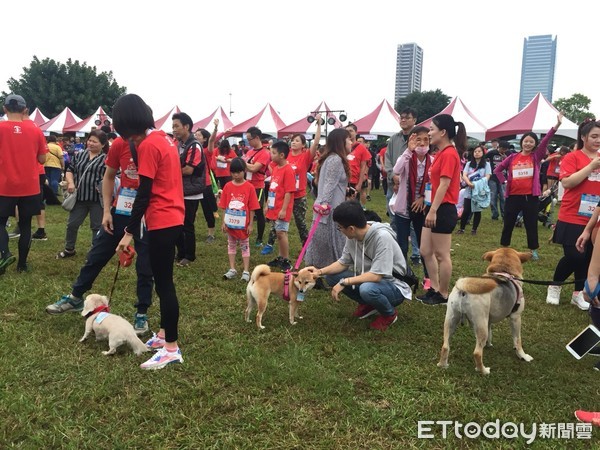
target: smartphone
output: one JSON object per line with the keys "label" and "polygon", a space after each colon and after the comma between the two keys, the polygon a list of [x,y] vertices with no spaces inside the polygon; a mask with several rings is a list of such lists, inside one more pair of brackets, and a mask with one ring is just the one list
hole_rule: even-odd
{"label": "smartphone", "polygon": [[566,345],[566,349],[577,359],[580,359],[596,346],[596,345],[600,343],[600,331],[594,325],[589,325],[571,341]]}

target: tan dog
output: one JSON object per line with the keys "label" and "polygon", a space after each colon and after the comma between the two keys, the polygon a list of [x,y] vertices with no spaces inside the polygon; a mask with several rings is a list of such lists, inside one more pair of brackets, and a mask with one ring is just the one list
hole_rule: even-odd
{"label": "tan dog", "polygon": [[485,375],[490,374],[490,368],[484,366],[482,357],[484,345],[492,346],[492,334],[491,325],[510,316],[513,342],[518,357],[528,362],[533,361],[532,357],[523,351],[521,339],[521,315],[525,305],[522,293],[522,283],[511,278],[513,277],[522,278],[523,271],[522,263],[531,259],[531,253],[521,253],[509,248],[502,248],[495,251],[485,253],[482,258],[490,262],[485,275],[481,277],[460,278],[457,282],[449,297],[444,325],[444,339],[438,367],[448,368],[449,341],[462,317],[466,316],[471,323],[476,335],[476,343],[474,354],[476,370]]}
{"label": "tan dog", "polygon": [[84,336],[79,340],[83,342],[93,330],[97,340],[109,339],[109,350],[101,352],[105,355],[110,355],[114,354],[119,346],[125,343],[129,344],[134,353],[138,356],[143,353],[149,351],[145,344],[139,339],[130,323],[118,315],[107,313],[108,305],[108,300],[106,296],[95,294],[91,294],[86,297],[81,315],[87,317]]}
{"label": "tan dog", "polygon": [[[262,264],[255,267],[252,273],[251,278],[247,286],[247,307],[245,311],[245,321],[250,322],[250,315],[255,304],[257,307],[256,325],[260,330],[265,328],[262,324],[262,318],[267,307],[268,298],[271,293],[283,297],[285,284],[285,274],[278,272],[272,272],[269,266]],[[289,320],[292,325],[296,324],[296,318],[302,319],[298,314],[298,303],[297,296],[300,291],[303,295],[315,285],[315,276],[305,268],[299,271],[296,276],[290,274],[288,283],[289,297]]]}

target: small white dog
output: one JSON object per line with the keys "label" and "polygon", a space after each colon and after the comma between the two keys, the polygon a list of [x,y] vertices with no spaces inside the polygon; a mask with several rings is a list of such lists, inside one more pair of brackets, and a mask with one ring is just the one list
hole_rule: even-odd
{"label": "small white dog", "polygon": [[119,346],[125,343],[129,344],[134,353],[139,356],[141,354],[149,351],[145,344],[140,340],[136,334],[132,325],[120,316],[108,313],[108,297],[96,294],[91,294],[86,297],[81,315],[87,318],[84,336],[79,340],[83,343],[93,330],[97,340],[109,339],[109,350],[101,352],[105,355],[110,355],[114,354]]}

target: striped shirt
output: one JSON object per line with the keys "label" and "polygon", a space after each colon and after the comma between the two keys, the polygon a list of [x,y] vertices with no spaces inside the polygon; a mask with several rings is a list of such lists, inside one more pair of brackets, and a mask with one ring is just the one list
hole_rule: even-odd
{"label": "striped shirt", "polygon": [[[100,197],[101,183],[103,178],[106,166],[105,165],[106,154],[102,153],[94,158],[90,160],[89,156],[90,152],[86,150],[80,152],[75,155],[71,164],[67,170],[73,174],[75,186],[78,187],[77,196],[77,201],[85,201],[100,202]],[[83,176],[80,182],[81,175]]]}

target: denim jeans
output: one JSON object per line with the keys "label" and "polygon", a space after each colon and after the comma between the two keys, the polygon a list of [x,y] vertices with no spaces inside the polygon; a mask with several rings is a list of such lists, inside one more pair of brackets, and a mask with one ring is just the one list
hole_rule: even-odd
{"label": "denim jeans", "polygon": [[[113,234],[108,234],[102,226],[99,232],[94,238],[91,249],[87,255],[86,261],[72,287],[72,294],[77,297],[82,298],[87,291],[91,289],[94,282],[102,270],[111,260],[115,254],[115,250],[124,234],[124,229],[129,221],[129,216],[113,214]],[[147,231],[141,240],[134,236],[136,255],[137,291],[137,301],[134,305],[140,314],[145,314],[152,302],[153,279],[149,256]],[[112,272],[108,277],[113,277]]]}
{"label": "denim jeans", "polygon": [[[412,257],[420,257],[419,249],[422,230],[424,223],[424,213],[411,213],[411,217],[407,218],[397,215],[393,216],[392,222],[395,224],[397,239],[397,241],[401,249],[406,261],[408,261],[408,237],[411,236]],[[428,274],[424,265],[424,277],[428,279]]]}
{"label": "denim jeans", "polygon": [[[504,219],[505,195],[505,185],[494,179],[489,179],[490,197],[490,201],[492,216],[493,219],[498,219],[501,215]],[[500,211],[498,211],[497,203],[499,202],[500,206]]]}
{"label": "denim jeans", "polygon": [[[392,316],[395,312],[395,307],[399,306],[405,299],[399,289],[391,282],[383,280],[379,282],[369,282],[358,285],[344,287],[342,292],[355,301],[360,304],[366,304],[372,306],[383,316]],[[326,276],[326,281],[330,286],[334,286],[343,278],[356,276],[348,270],[338,274]]]}
{"label": "denim jeans", "polygon": [[61,180],[62,169],[53,167],[45,167],[45,171],[48,182],[54,194],[58,196],[58,190],[59,184]]}

